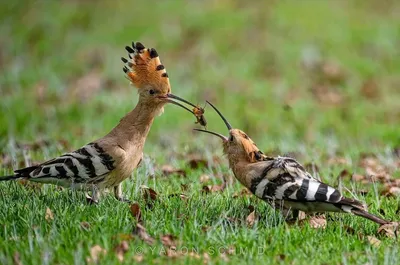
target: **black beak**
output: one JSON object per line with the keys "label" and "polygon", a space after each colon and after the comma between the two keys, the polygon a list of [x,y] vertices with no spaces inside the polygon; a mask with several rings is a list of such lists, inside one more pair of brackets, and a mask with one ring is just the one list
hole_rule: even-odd
{"label": "black beak", "polygon": [[225,136],[221,134],[214,132],[201,129],[192,129],[196,131],[205,132],[219,137],[224,141],[228,141],[228,138]]}
{"label": "black beak", "polygon": [[174,104],[183,108],[194,115],[196,114],[191,110],[183,105],[171,99],[173,99],[178,100],[187,104],[194,107],[198,107],[197,106],[186,100],[172,94],[167,94],[167,101],[170,103]]}
{"label": "black beak", "polygon": [[228,129],[229,130],[233,129],[232,128],[232,126],[230,124],[222,114],[213,104],[208,101],[206,101],[219,115],[221,117]]}
{"label": "black beak", "polygon": [[[208,101],[206,101],[219,115],[222,119],[227,127],[229,131],[232,130],[232,126],[230,124],[222,114],[213,104]],[[225,136],[221,134],[214,132],[201,129],[192,129],[196,131],[205,132],[219,137],[224,141],[228,141],[228,138]]]}

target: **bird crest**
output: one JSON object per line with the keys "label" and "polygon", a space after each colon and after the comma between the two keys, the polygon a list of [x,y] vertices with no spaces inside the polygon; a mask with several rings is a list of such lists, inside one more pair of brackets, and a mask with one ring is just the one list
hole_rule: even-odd
{"label": "bird crest", "polygon": [[127,79],[136,87],[140,90],[140,89],[147,88],[151,87],[160,89],[164,93],[170,93],[171,89],[168,75],[163,64],[161,62],[159,56],[157,52],[154,48],[145,48],[143,44],[139,42],[132,42],[132,47],[128,46],[124,47],[128,51],[129,60],[123,57],[121,59],[125,65],[123,70],[126,74]]}

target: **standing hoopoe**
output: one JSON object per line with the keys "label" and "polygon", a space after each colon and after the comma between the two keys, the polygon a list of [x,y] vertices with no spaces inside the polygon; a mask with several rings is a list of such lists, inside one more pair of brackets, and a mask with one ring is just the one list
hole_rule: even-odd
{"label": "standing hoopoe", "polygon": [[139,100],[135,108],[124,117],[112,131],[102,138],[88,144],[79,149],[38,165],[16,170],[14,175],[3,177],[0,181],[18,179],[25,179],[36,182],[49,183],[71,188],[92,190],[92,202],[97,202],[100,196],[100,190],[113,187],[115,196],[118,200],[125,201],[122,195],[121,182],[131,176],[132,172],[140,164],[146,138],[155,117],[162,114],[164,105],[168,103],[172,103],[180,106],[194,114],[191,110],[172,99],[180,100],[196,108],[196,106],[185,100],[171,94],[171,89],[167,72],[161,63],[155,48],[147,49],[139,42],[126,47],[130,60],[121,58],[126,65],[123,69],[131,83],[138,88]]}
{"label": "standing hoopoe", "polygon": [[234,129],[218,110],[218,109],[208,102],[215,110],[223,120],[229,131],[229,137],[210,131],[199,129],[194,130],[205,132],[215,135],[221,138],[223,142],[223,149],[229,160],[229,165],[237,179],[254,194],[259,198],[273,205],[293,210],[294,217],[296,218],[299,210],[306,212],[341,212],[352,213],[356,215],[361,216],[382,225],[390,222],[367,212],[366,207],[358,200],[343,197],[338,190],[323,183],[312,177],[295,159],[288,157],[269,157],[265,155],[259,150],[254,142],[242,131],[238,129]]}

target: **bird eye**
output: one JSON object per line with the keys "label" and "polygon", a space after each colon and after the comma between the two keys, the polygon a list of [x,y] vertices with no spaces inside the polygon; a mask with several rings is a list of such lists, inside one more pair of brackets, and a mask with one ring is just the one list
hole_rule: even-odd
{"label": "bird eye", "polygon": [[150,88],[149,93],[150,95],[154,95],[155,94],[155,90],[151,89]]}

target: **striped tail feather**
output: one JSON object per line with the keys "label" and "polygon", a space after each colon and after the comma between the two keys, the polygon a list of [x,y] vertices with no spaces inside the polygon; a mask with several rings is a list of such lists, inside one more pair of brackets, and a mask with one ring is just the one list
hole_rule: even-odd
{"label": "striped tail feather", "polygon": [[346,212],[352,213],[355,215],[363,217],[381,225],[387,224],[391,222],[386,220],[385,220],[368,212],[365,205],[361,202],[357,200],[353,199],[345,198],[343,197],[336,205],[340,206],[341,209]]}

